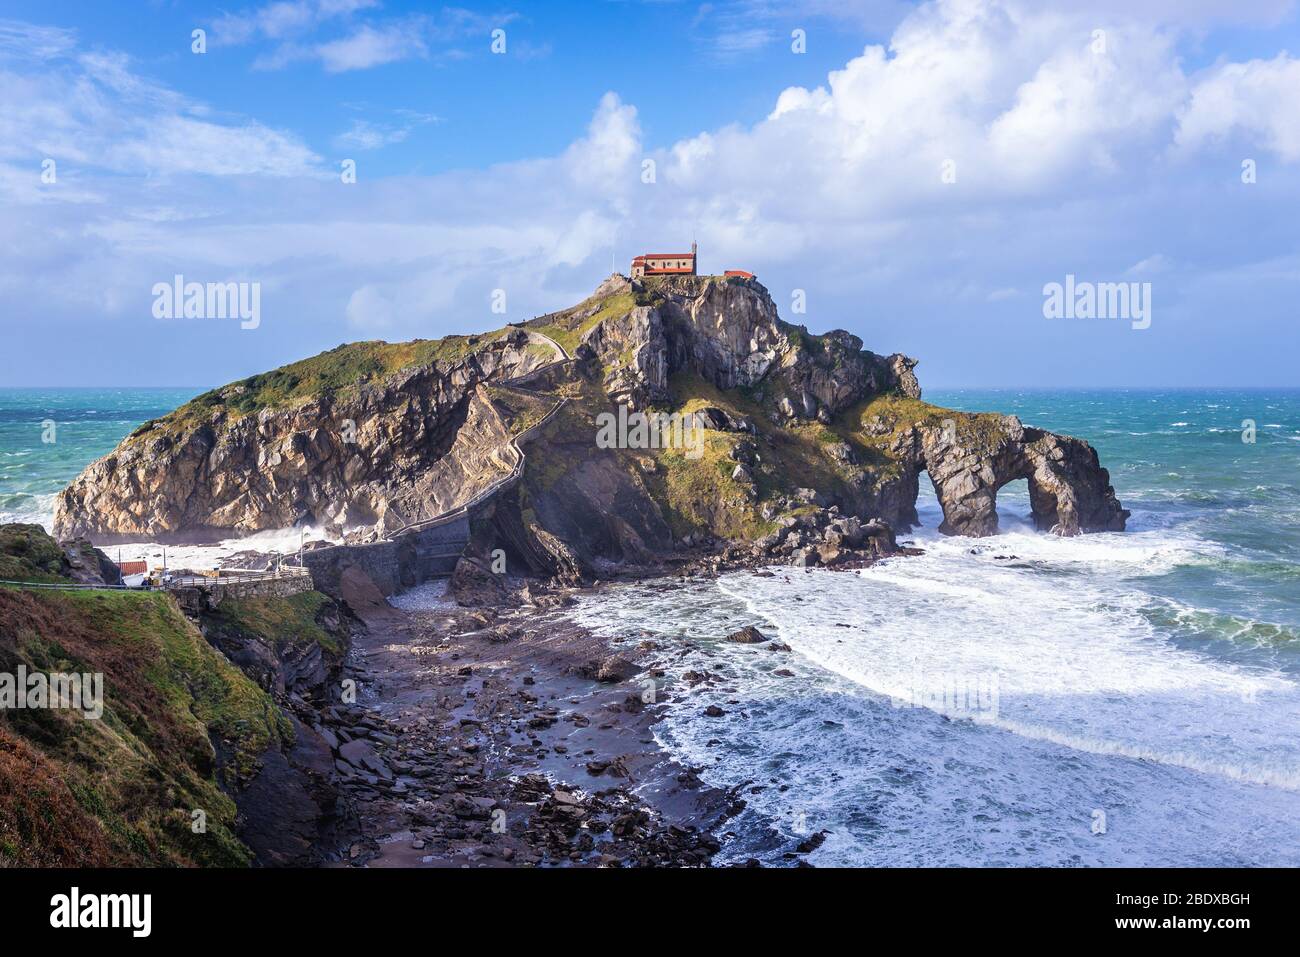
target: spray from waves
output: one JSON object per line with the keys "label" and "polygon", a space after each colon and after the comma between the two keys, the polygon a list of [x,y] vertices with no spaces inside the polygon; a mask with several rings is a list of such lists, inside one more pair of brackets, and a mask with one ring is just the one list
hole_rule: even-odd
{"label": "spray from waves", "polygon": [[[1030,690],[1009,681],[1004,668],[974,668],[959,661],[951,664],[927,662],[920,674],[912,662],[882,667],[872,660],[845,660],[816,642],[761,601],[753,601],[751,587],[732,583],[718,585],[728,596],[747,605],[757,615],[764,618],[794,650],[821,667],[877,695],[899,702],[925,701],[924,706],[947,717],[967,718],[1023,737],[1097,755],[1150,761],[1249,783],[1300,791],[1300,755],[1288,750],[1277,766],[1233,759],[1223,755],[1169,747],[1113,736],[1125,723],[1124,715],[1070,717],[1070,724],[1094,724],[1111,734],[1091,735],[1032,720],[1007,717],[1008,697],[1017,694],[1072,696],[1118,695],[1131,699],[1145,692],[1169,694],[1168,675],[1140,675],[1121,680],[1113,673],[1090,676],[1095,680],[1064,681],[1051,678]],[[1292,717],[1298,715],[1294,684],[1277,675],[1245,676],[1226,673],[1209,677],[1191,677],[1176,685],[1180,693],[1202,692],[1190,706],[1195,710],[1218,697],[1221,710],[1250,711],[1263,694],[1288,695]],[[971,698],[987,697],[988,675],[994,675],[1001,713],[991,716],[972,709]],[[919,591],[949,597],[983,596],[978,590],[967,586],[924,583]],[[1096,663],[1063,659],[1058,663],[1078,665],[1076,677]],[[1224,683],[1234,685],[1229,693],[1220,688],[1211,698],[1213,688]]]}
{"label": "spray from waves", "polygon": [[1196,753],[1163,751],[1152,747],[1109,740],[1101,740],[1065,733],[1051,727],[1004,720],[993,720],[992,725],[1025,738],[1055,744],[1073,750],[1101,756],[1121,757],[1161,764],[1251,784],[1270,786],[1300,793],[1300,767],[1294,766],[1278,768],[1208,759]]}
{"label": "spray from waves", "polygon": [[[773,580],[740,573],[717,582],[692,582],[671,591],[630,585],[580,599],[575,611],[588,627],[625,638],[653,635],[684,640],[665,661],[673,703],[654,730],[661,744],[715,787],[746,784],[747,810],[730,822],[721,860],[739,862],[753,856],[780,865],[794,845],[823,830],[827,841],[808,858],[819,865],[1156,865],[1300,863],[1300,807],[1292,790],[1257,785],[1230,771],[1214,774],[1125,754],[1105,737],[1082,749],[1050,741],[1060,728],[1034,726],[1011,731],[975,720],[949,720],[940,713],[877,693],[797,652],[793,656],[720,640],[739,621],[774,628],[761,614],[772,598],[756,592]],[[787,573],[802,600],[781,604],[777,632],[788,644],[800,639],[811,614],[853,647],[851,610],[865,608],[859,593],[837,601],[856,576],[849,574]],[[1123,840],[1099,839],[1091,830],[1092,812],[1103,808]],[[718,675],[716,688],[680,680],[688,668]],[[718,704],[732,717],[716,721],[698,717],[708,704]],[[906,698],[906,676],[891,691]],[[1294,719],[1281,714],[1282,732]]]}
{"label": "spray from waves", "polygon": [[55,504],[57,494],[53,493],[44,495],[30,494],[19,492],[0,498],[0,524],[16,523],[41,525],[48,531],[52,530]]}
{"label": "spray from waves", "polygon": [[292,557],[306,541],[324,540],[336,543],[342,539],[330,537],[325,529],[312,526],[302,526],[293,528],[264,530],[245,537],[226,539],[215,543],[199,545],[162,545],[149,540],[110,546],[105,549],[113,560],[131,561],[148,560],[153,567],[165,558],[168,569],[184,568],[203,569],[221,566],[223,560],[238,553],[251,551]]}
{"label": "spray from waves", "polygon": [[[1214,515],[1193,504],[1136,503],[1132,532],[1064,539],[1044,534],[1004,513],[1002,535],[977,541],[937,535],[938,508],[921,500],[923,527],[910,536],[926,552],[852,573],[772,569],[774,576],[734,573],[715,582],[632,596],[620,588],[581,605],[590,627],[682,638],[665,665],[673,701],[654,731],[663,745],[715,787],[745,786],[746,811],[729,823],[722,860],[757,858],[776,864],[811,833],[826,832],[826,842],[807,858],[816,864],[1147,866],[1300,864],[1300,653],[1291,653],[1295,628],[1263,622],[1246,604],[1214,611],[1215,593],[1188,586],[1218,577],[1263,596],[1290,579],[1281,556],[1252,540],[1218,538]],[[945,678],[995,677],[996,710],[972,714],[929,692]],[[791,646],[791,655],[720,641],[735,624],[757,624]],[[716,673],[718,683],[686,685],[684,669]],[[1095,811],[1107,814],[1113,837],[1098,836],[1090,829]],[[728,713],[724,719],[700,718],[709,703]],[[1285,617],[1288,607],[1279,600],[1264,607]]]}
{"label": "spray from waves", "polygon": [[[975,715],[975,719],[1019,736],[1089,753],[1157,762],[1244,782],[1300,791],[1300,752],[1281,735],[1257,730],[1259,701],[1268,700],[1278,725],[1300,727],[1300,688],[1286,675],[1259,662],[1249,667],[1197,655],[1168,643],[1148,614],[1150,597],[1102,584],[1124,579],[1114,566],[1134,565],[1148,574],[1155,558],[1173,559],[1180,549],[1152,549],[1139,542],[1084,542],[1092,573],[1073,576],[1065,588],[1060,578],[1044,574],[1043,564],[1074,543],[1043,536],[1014,536],[990,550],[934,541],[927,556],[888,562],[849,576],[827,573],[797,576],[789,585],[724,577],[718,587],[776,628],[785,642],[814,663],[876,694],[903,700],[917,697],[917,675],[964,677],[969,688],[994,675],[1000,700],[996,713]],[[870,608],[864,628],[827,627],[796,610],[811,590],[820,610],[841,621],[862,621],[853,606]],[[927,706],[954,717],[968,716],[969,700],[953,711],[928,691]],[[1000,564],[990,552],[1026,552],[1031,562]]]}
{"label": "spray from waves", "polygon": [[940,557],[958,557],[973,551],[978,555],[1014,555],[1020,559],[1064,568],[1074,566],[1090,570],[1105,566],[1112,572],[1146,576],[1166,571],[1174,567],[1223,557],[1227,552],[1223,547],[1188,533],[1185,520],[1178,522],[1183,528],[1172,527],[1176,522],[1163,520],[1158,516],[1146,516],[1150,527],[1144,527],[1141,521],[1129,523],[1137,527],[1122,533],[1098,533],[1069,538],[1037,532],[1026,523],[1004,523],[1000,534],[990,539],[969,540],[944,536],[934,530],[937,521],[916,531],[909,537],[928,553]]}

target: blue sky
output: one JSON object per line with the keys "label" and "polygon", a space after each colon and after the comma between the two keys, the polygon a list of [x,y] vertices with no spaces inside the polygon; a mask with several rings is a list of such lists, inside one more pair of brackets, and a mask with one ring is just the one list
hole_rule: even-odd
{"label": "blue sky", "polygon": [[[784,317],[817,331],[846,327],[876,351],[916,355],[923,386],[1300,385],[1296,325],[1300,286],[1300,72],[1297,13],[1290,0],[1054,4],[1024,0],[640,2],[440,5],[359,0],[118,4],[9,1],[0,12],[0,285],[0,385],[215,385],[359,338],[407,339],[486,329],[574,303],[638,252],[700,243],[702,269],[751,268],[769,288]],[[229,321],[153,318],[151,289],[179,272],[191,281],[260,283],[263,321],[248,331]],[[1151,328],[1120,321],[1044,319],[1042,286],[1070,275],[1095,282],[1151,282]],[[339,163],[356,161],[357,183],[340,182]],[[505,317],[490,311],[493,290],[507,292]],[[205,30],[206,53],[191,52],[192,30]],[[495,29],[505,30],[505,54],[490,50]],[[1244,161],[1254,162],[1255,182],[1241,181]]]}

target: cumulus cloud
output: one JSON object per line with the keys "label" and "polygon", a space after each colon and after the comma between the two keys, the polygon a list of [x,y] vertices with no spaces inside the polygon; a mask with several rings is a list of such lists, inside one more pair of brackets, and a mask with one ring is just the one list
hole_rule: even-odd
{"label": "cumulus cloud", "polygon": [[1289,163],[1300,160],[1300,61],[1284,52],[1271,60],[1253,60],[1242,63],[1222,63],[1209,70],[1193,89],[1190,100],[1181,113],[1176,139],[1180,147],[1195,149],[1239,135],[1247,142],[1262,146]]}
{"label": "cumulus cloud", "polygon": [[[48,216],[48,235],[79,236],[75,264],[62,263],[55,240],[37,239],[0,267],[0,307],[14,312],[17,296],[43,295],[51,313],[88,307],[147,313],[147,285],[175,271],[221,279],[236,272],[267,283],[259,365],[269,366],[358,334],[406,338],[500,326],[489,305],[492,289],[506,290],[512,322],[580,300],[607,271],[649,248],[699,242],[707,269],[753,268],[788,317],[819,329],[847,325],[873,348],[913,350],[950,380],[972,365],[995,367],[1022,354],[1029,369],[1044,355],[1067,348],[1083,370],[1091,348],[1100,363],[1140,363],[1141,342],[1120,351],[1100,336],[1062,346],[1063,327],[1045,325],[1033,291],[1069,272],[1101,280],[1134,271],[1161,283],[1160,308],[1174,309],[1182,276],[1223,264],[1227,278],[1247,276],[1250,257],[1274,261],[1277,250],[1241,250],[1228,270],[1192,223],[1203,215],[1204,167],[1230,137],[1295,162],[1294,109],[1280,92],[1295,66],[1287,56],[1184,73],[1179,30],[1164,17],[1115,15],[1098,50],[1093,12],[1049,11],[1026,0],[934,0],[907,16],[886,45],[869,45],[819,84],[772,91],[770,112],[756,123],[711,129],[670,143],[647,143],[634,106],[612,91],[598,99],[587,128],[555,154],[473,170],[342,185],[295,136],[244,119],[224,120],[142,79],[121,59],[92,64],[65,54],[61,82],[50,90],[18,68],[0,76],[0,164],[52,148],[111,170],[152,173],[150,162],[178,178],[165,189],[94,178],[99,204],[60,203]],[[371,115],[339,134],[339,142],[360,149],[401,141],[408,121]],[[1220,230],[1233,231],[1252,213],[1233,197],[1223,197],[1214,212]],[[788,314],[793,288],[807,291],[808,314]],[[239,188],[223,189],[195,178],[240,174]],[[1148,341],[1170,348],[1158,315]],[[38,187],[25,186],[24,202],[38,203]],[[645,160],[654,161],[653,183],[641,176]],[[1208,2],[1198,16],[1226,15]],[[0,219],[0,239],[17,235]]]}

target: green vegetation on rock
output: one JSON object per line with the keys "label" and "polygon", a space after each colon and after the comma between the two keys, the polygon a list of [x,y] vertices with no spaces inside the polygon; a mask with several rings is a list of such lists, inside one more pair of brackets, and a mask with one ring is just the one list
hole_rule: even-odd
{"label": "green vegetation on rock", "polygon": [[209,614],[215,622],[227,624],[262,640],[270,647],[277,648],[287,645],[317,644],[329,656],[337,658],[346,651],[339,636],[324,626],[319,620],[323,610],[334,608],[334,601],[320,592],[308,591],[286,597],[262,597],[228,598]]}
{"label": "green vegetation on rock", "polygon": [[405,371],[438,362],[448,364],[457,362],[503,337],[508,328],[470,336],[453,335],[439,339],[402,342],[369,341],[345,344],[312,357],[205,392],[163,418],[144,423],[132,435],[141,435],[158,426],[174,431],[191,428],[207,420],[217,411],[224,409],[236,417],[252,415],[266,409],[288,408],[327,393],[346,395]]}
{"label": "green vegetation on rock", "polygon": [[61,574],[64,562],[64,552],[41,526],[33,524],[0,525],[0,580],[58,583],[64,580]]}
{"label": "green vegetation on rock", "polygon": [[[270,697],[210,645],[166,593],[0,587],[0,672],[13,675],[21,665],[29,673],[102,675],[103,715],[95,720],[69,708],[6,709],[0,712],[0,866],[90,866],[247,865],[252,856],[236,835],[236,805],[230,795],[255,774],[265,751],[290,744],[293,730]],[[62,551],[39,526],[0,526],[0,561],[28,563],[48,579]],[[196,834],[192,829],[194,811],[203,811],[207,832]]]}
{"label": "green vegetation on rock", "polygon": [[572,356],[587,332],[607,319],[625,315],[637,306],[647,303],[631,292],[623,292],[602,298],[592,297],[571,309],[541,317],[524,324],[530,329],[548,336],[562,346]]}
{"label": "green vegetation on rock", "polygon": [[[252,856],[235,835],[236,809],[229,792],[255,773],[262,753],[291,739],[291,729],[270,698],[209,645],[166,594],[89,591],[34,592],[0,588],[0,670],[13,673],[20,663],[30,671],[103,674],[103,712],[97,721],[59,709],[16,710],[0,716],[0,858],[19,865],[247,865]],[[203,811],[207,833],[192,832],[193,812]]]}

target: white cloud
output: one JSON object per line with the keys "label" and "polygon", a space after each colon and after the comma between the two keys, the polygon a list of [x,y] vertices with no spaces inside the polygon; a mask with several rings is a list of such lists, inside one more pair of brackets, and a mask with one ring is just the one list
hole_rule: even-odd
{"label": "white cloud", "polygon": [[1300,161],[1300,61],[1282,52],[1272,60],[1253,60],[1242,63],[1222,63],[1209,70],[1193,89],[1190,101],[1181,114],[1176,141],[1181,148],[1196,149],[1240,135],[1248,142],[1264,147],[1288,162]]}
{"label": "white cloud", "polygon": [[28,60],[46,60],[65,53],[75,45],[75,32],[64,28],[36,25],[14,20],[0,19],[0,58],[10,58]]}
{"label": "white cloud", "polygon": [[359,118],[354,120],[349,128],[334,138],[334,147],[342,149],[374,150],[405,141],[413,130],[422,125],[439,122],[439,117],[431,114],[424,114],[411,111],[398,111],[397,116],[400,122],[382,122]]}
{"label": "white cloud", "polygon": [[163,116],[143,124],[138,135],[108,145],[100,160],[111,168],[156,174],[255,175],[286,177],[314,174],[320,158],[295,138],[253,122],[240,126],[213,123],[182,116]]}
{"label": "white cloud", "polygon": [[263,6],[252,8],[240,13],[224,13],[211,23],[212,42],[217,45],[237,45],[260,39],[281,40],[308,32],[332,20],[349,17],[354,13],[379,7],[379,0],[279,0]]}
{"label": "white cloud", "polygon": [[[0,189],[36,178],[18,165],[52,149],[89,166],[154,176],[148,183],[95,176],[77,184],[101,201],[49,203],[25,185],[23,216],[0,217],[0,241],[16,240],[22,218],[46,225],[0,266],[0,311],[17,315],[18,299],[38,296],[51,316],[94,307],[139,312],[149,283],[178,271],[199,276],[245,273],[285,291],[264,325],[265,336],[287,327],[294,335],[256,361],[267,368],[358,332],[404,338],[494,327],[504,319],[487,308],[491,289],[507,290],[512,321],[578,301],[607,273],[612,249],[622,270],[634,253],[699,239],[706,269],[753,268],[768,283],[785,315],[792,286],[808,290],[809,313],[793,319],[819,329],[848,325],[874,349],[910,349],[951,377],[982,358],[993,369],[1023,353],[1027,368],[1065,349],[1086,372],[1089,347],[1045,338],[1067,334],[1042,322],[1035,289],[1070,272],[1099,277],[1162,271],[1161,308],[1173,312],[1181,277],[1217,264],[1222,251],[1198,227],[1202,153],[1229,135],[1289,157],[1289,106],[1275,85],[1290,79],[1290,59],[1218,65],[1189,79],[1181,70],[1178,30],[1156,19],[1119,18],[1107,28],[1107,55],[1091,52],[1094,17],[1016,0],[936,0],[901,23],[887,46],[870,45],[818,85],[772,91],[769,115],[752,126],[730,125],[664,144],[646,144],[635,107],[612,92],[600,97],[587,129],[555,154],[483,169],[342,184],[298,138],[242,118],[221,120],[168,90],[150,84],[120,58],[65,59],[57,71],[0,73],[0,165]],[[338,138],[358,150],[399,142],[419,119],[369,111]],[[1098,362],[1139,362],[1140,350],[1120,352],[1098,337]],[[237,187],[184,175],[249,174]],[[1215,219],[1227,231],[1246,207],[1223,206]],[[339,63],[370,63],[380,47],[341,56]],[[640,180],[644,157],[658,164],[655,184]],[[942,182],[941,163],[955,161],[956,183]],[[958,324],[950,316],[959,307],[975,317]],[[1172,143],[1188,162],[1167,163]],[[316,57],[302,32],[292,42]]]}
{"label": "white cloud", "polygon": [[566,152],[563,161],[571,181],[578,190],[585,192],[594,189],[616,193],[627,185],[629,172],[641,151],[640,129],[637,121],[635,108],[622,102],[616,94],[611,92],[604,95],[588,128],[586,137],[573,143]]}
{"label": "white cloud", "polygon": [[[368,69],[400,61],[431,56],[430,47],[438,44],[437,58],[454,59],[464,56],[463,51],[443,46],[473,36],[486,37],[490,28],[514,22],[518,15],[511,13],[490,16],[459,7],[443,7],[434,12],[385,17],[379,0],[283,0],[240,13],[222,15],[211,23],[213,45],[235,46],[260,42],[272,44],[255,57],[251,66],[258,70],[277,70],[299,62],[318,62],[327,72],[338,73]],[[524,42],[515,53],[525,58],[544,56],[550,49]],[[342,30],[341,34],[327,39],[324,35]]]}
{"label": "white cloud", "polygon": [[[207,108],[137,73],[127,57],[110,53],[77,54],[69,50],[43,64],[39,74],[0,69],[0,161],[31,162],[33,156],[54,158],[65,180],[83,180],[97,170],[159,178],[188,174],[227,175],[307,176],[320,175],[320,158],[294,135],[245,119],[215,120]],[[39,180],[7,177],[2,187],[12,199],[57,193],[41,189]]]}
{"label": "white cloud", "polygon": [[328,72],[335,73],[368,68],[426,54],[425,44],[418,34],[401,26],[395,25],[377,29],[365,25],[346,38],[322,44],[315,48],[315,52]]}
{"label": "white cloud", "polygon": [[1156,253],[1132,265],[1125,273],[1132,275],[1148,275],[1166,272],[1174,267],[1173,259],[1160,253]]}

